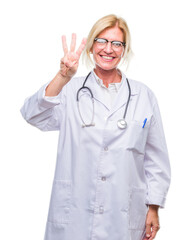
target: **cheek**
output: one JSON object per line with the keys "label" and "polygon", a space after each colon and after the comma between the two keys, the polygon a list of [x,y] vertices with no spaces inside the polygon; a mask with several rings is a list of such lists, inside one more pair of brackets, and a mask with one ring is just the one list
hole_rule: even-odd
{"label": "cheek", "polygon": [[94,56],[100,52],[100,50],[95,47],[93,47],[91,51],[93,55]]}
{"label": "cheek", "polygon": [[99,57],[99,53],[100,51],[94,48],[93,47],[92,52],[94,61],[97,61]]}

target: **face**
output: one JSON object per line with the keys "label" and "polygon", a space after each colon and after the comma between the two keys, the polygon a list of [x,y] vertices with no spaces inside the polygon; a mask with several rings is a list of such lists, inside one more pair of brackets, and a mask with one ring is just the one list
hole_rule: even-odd
{"label": "face", "polygon": [[[116,50],[113,50],[111,43],[112,42],[108,42],[105,47],[100,49],[96,43],[96,41],[93,45],[92,50],[94,60],[96,65],[96,69],[99,68],[100,68],[103,70],[112,70],[116,68],[120,61],[123,55],[124,49],[123,45],[121,48],[120,48]],[[117,26],[110,28],[106,29],[100,33],[97,37],[106,39],[110,41],[114,41],[114,40],[123,42],[123,32]]]}

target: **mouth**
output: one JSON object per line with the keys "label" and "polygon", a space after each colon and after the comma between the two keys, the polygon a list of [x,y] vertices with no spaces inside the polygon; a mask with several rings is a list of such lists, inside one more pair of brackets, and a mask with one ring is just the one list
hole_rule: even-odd
{"label": "mouth", "polygon": [[103,55],[100,55],[101,58],[107,61],[113,61],[111,60],[115,59],[115,57]]}

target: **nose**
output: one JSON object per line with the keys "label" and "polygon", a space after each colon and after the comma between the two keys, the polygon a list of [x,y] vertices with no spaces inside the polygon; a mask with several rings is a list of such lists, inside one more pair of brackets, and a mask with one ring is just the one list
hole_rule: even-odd
{"label": "nose", "polygon": [[113,51],[112,47],[111,42],[107,42],[106,47],[105,45],[104,51],[108,54],[113,52]]}

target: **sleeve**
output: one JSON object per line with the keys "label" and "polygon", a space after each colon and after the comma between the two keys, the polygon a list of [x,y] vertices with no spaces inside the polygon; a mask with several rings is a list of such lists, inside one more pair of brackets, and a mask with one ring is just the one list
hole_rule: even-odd
{"label": "sleeve", "polygon": [[20,111],[23,117],[27,122],[43,131],[48,131],[59,130],[62,117],[63,117],[66,103],[66,92],[64,87],[58,96],[53,97],[49,97],[45,96],[45,90],[49,83],[48,83],[46,84],[40,88],[40,90],[30,97],[26,99],[23,106]]}
{"label": "sleeve", "polygon": [[149,130],[146,146],[145,157],[144,161],[146,178],[147,182],[148,189],[146,201],[146,204],[151,205],[151,204],[158,205],[162,208],[164,207],[167,193],[169,188],[170,182],[170,177],[171,173],[167,147],[163,129],[161,116],[158,105],[156,100],[153,109],[153,115],[151,119],[151,124]]}

